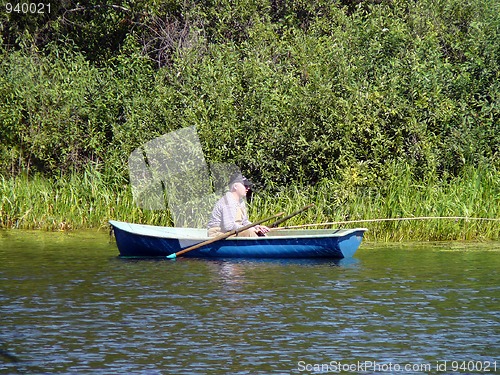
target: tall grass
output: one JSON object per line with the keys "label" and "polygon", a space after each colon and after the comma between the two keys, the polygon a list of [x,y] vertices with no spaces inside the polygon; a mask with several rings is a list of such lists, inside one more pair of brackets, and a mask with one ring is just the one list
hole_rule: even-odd
{"label": "tall grass", "polygon": [[[335,226],[347,228],[363,226],[369,229],[366,235],[367,240],[387,241],[468,240],[500,239],[500,173],[494,169],[470,169],[460,177],[445,181],[430,178],[424,183],[416,183],[409,170],[403,168],[396,173],[383,189],[350,186],[342,182],[323,181],[319,186],[299,188],[292,185],[276,195],[257,195],[251,204],[251,213],[264,217],[284,209],[292,211],[311,203],[316,203],[314,207],[301,215],[289,220],[286,225],[297,225],[355,220],[415,217],[435,217],[437,219],[389,221],[343,224]],[[495,218],[493,220],[440,219],[436,217]]]}
{"label": "tall grass", "polygon": [[27,177],[22,175],[11,179],[0,178],[0,227],[9,228],[56,230],[68,230],[90,228],[105,228],[109,219],[125,220],[142,223],[149,223],[157,225],[170,225],[170,217],[168,212],[142,210],[135,206],[130,188],[126,183],[109,182],[99,168],[90,166],[83,174],[73,174],[69,176],[63,176],[58,179],[50,179],[37,175]]}
{"label": "tall grass", "polygon": [[[423,183],[417,183],[407,168],[399,168],[390,180],[386,181],[383,188],[360,186],[348,179],[341,181],[324,181],[315,186],[289,186],[278,192],[257,191],[249,205],[251,219],[256,220],[283,211],[290,213],[312,203],[316,205],[282,225],[297,225],[366,219],[376,219],[431,216],[435,217],[456,216],[497,219],[496,221],[435,219],[427,220],[356,223],[337,225],[344,228],[364,226],[368,228],[366,239],[380,241],[404,241],[494,239],[500,239],[500,175],[496,169],[470,169],[461,176],[448,181],[429,178]],[[84,174],[54,179],[48,179],[37,175],[29,177],[24,176],[8,179],[0,177],[0,227],[11,228],[57,230],[70,230],[88,228],[105,228],[110,219],[158,225],[173,225],[168,211],[147,211],[136,207],[133,201],[131,191],[126,181],[110,182],[105,178],[105,174],[96,167],[89,167]]]}

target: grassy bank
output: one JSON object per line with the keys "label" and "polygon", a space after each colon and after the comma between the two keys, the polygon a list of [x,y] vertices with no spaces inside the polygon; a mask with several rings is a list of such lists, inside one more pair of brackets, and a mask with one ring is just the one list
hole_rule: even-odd
{"label": "grassy bank", "polygon": [[102,174],[95,170],[89,170],[82,175],[75,174],[57,179],[49,179],[38,175],[30,177],[20,176],[11,179],[0,178],[0,227],[22,229],[63,230],[70,230],[107,227],[109,219],[122,219],[137,222],[165,225],[169,223],[169,217],[167,212],[155,211],[144,211],[136,207],[133,201],[130,187],[125,184],[121,186],[106,183]]}
{"label": "grassy bank", "polygon": [[[427,220],[378,222],[343,224],[337,227],[368,227],[366,239],[381,241],[402,241],[500,239],[500,174],[495,170],[471,169],[459,177],[449,180],[428,180],[423,183],[416,183],[409,170],[401,169],[391,180],[384,183],[383,188],[370,187],[351,176],[339,182],[324,181],[313,187],[288,186],[277,192],[256,191],[250,206],[250,217],[254,220],[268,216],[280,211],[291,212],[313,202],[315,206],[304,213],[287,221],[286,225],[296,225],[366,219],[376,219],[431,216],[435,217],[458,216],[477,218],[495,218],[496,220],[435,219]],[[141,210],[135,206],[128,184],[107,183],[102,174],[96,170],[89,170],[82,175],[73,175],[56,179],[49,179],[39,176],[28,177],[24,176],[8,179],[0,178],[0,227],[7,228],[57,230],[72,230],[88,228],[106,228],[108,219],[160,225],[171,225],[169,212]]]}
{"label": "grassy bank", "polygon": [[492,218],[496,220],[439,219],[380,221],[335,225],[342,228],[365,227],[369,229],[366,236],[368,240],[387,241],[406,241],[494,239],[500,239],[500,176],[497,170],[479,170],[471,169],[459,177],[449,181],[431,180],[421,183],[415,183],[408,169],[401,171],[386,183],[385,188],[376,190],[371,188],[353,186],[346,182],[338,183],[327,180],[314,188],[302,189],[290,187],[273,199],[265,196],[256,196],[252,208],[265,216],[286,207],[289,212],[313,202],[316,206],[299,217],[290,219],[285,225],[292,225],[373,219],[424,217],[449,217]]}

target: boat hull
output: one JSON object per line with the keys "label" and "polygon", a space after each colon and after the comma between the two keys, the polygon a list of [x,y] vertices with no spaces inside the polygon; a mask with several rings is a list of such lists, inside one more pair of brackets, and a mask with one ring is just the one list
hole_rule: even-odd
{"label": "boat hull", "polygon": [[[232,237],[203,246],[195,250],[182,254],[186,257],[235,258],[345,258],[352,257],[361,243],[366,228],[344,230],[302,230],[274,231],[265,237],[248,238],[242,237]],[[189,233],[189,229],[183,228],[158,227],[110,221],[121,257],[164,257],[209,239],[200,235],[200,230],[193,229],[193,233]]]}

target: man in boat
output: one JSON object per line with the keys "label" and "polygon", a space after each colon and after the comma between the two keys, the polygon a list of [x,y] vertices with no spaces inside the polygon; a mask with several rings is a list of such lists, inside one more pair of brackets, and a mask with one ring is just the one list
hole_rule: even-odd
{"label": "man in boat", "polygon": [[[229,185],[229,190],[215,205],[208,224],[208,236],[214,237],[220,234],[241,228],[252,223],[248,219],[245,201],[246,195],[251,186],[251,182],[240,173],[236,173],[231,177]],[[264,236],[269,230],[267,226],[258,225],[238,233],[237,236],[251,237]]]}

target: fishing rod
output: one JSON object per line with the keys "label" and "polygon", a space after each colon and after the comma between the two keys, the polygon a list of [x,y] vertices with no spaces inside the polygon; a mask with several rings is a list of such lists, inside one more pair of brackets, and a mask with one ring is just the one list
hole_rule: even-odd
{"label": "fishing rod", "polygon": [[346,224],[357,223],[381,222],[396,221],[428,220],[437,219],[467,220],[465,221],[472,220],[495,221],[500,221],[500,218],[483,218],[460,216],[443,216],[435,217],[428,216],[424,217],[414,217],[392,218],[367,219],[353,220],[330,222],[322,223],[318,223],[299,225],[276,228],[276,230],[302,228],[307,227],[326,226]]}

